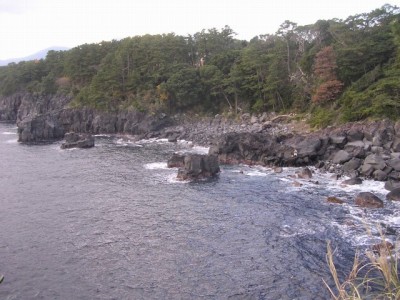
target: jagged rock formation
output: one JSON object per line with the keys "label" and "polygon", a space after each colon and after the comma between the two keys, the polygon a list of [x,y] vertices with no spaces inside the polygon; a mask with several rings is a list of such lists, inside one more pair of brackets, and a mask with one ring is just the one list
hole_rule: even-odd
{"label": "jagged rock formation", "polygon": [[276,135],[261,133],[227,133],[216,139],[209,152],[211,154],[218,155],[221,163],[235,164],[239,163],[256,164],[271,166],[294,166],[315,165],[324,170],[341,174],[346,173],[354,177],[361,176],[387,182],[386,188],[390,190],[400,186],[400,123],[394,123],[386,120],[377,122],[352,123],[336,128],[330,128],[306,135]]}
{"label": "jagged rock formation", "polygon": [[206,178],[216,176],[220,171],[218,157],[213,155],[188,154],[183,157],[184,162],[183,166],[178,169],[178,173],[177,178],[183,180],[194,180]]}
{"label": "jagged rock formation", "polygon": [[47,96],[41,96],[30,94],[17,94],[9,97],[0,97],[0,120],[5,121],[12,121],[16,122],[18,127],[19,141],[27,143],[37,143],[58,140],[64,137],[65,132],[96,133],[126,133],[138,135],[147,135],[144,137],[151,137],[160,135],[159,131],[165,127],[173,124],[172,119],[165,114],[151,115],[132,110],[113,112],[98,111],[87,108],[70,108],[71,97],[61,95]]}

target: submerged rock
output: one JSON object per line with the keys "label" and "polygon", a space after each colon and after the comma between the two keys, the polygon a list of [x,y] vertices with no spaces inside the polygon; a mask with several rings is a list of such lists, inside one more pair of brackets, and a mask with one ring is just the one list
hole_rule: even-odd
{"label": "submerged rock", "polygon": [[177,178],[183,180],[193,180],[205,178],[210,177],[217,175],[220,171],[218,157],[214,155],[189,154],[188,154],[184,156],[184,166],[179,169],[178,172]]}
{"label": "submerged rock", "polygon": [[298,172],[300,173],[297,173],[298,178],[305,179],[311,179],[312,177],[312,173],[310,169],[306,167],[304,168],[303,168]]}
{"label": "submerged rock", "polygon": [[383,201],[378,197],[372,193],[368,192],[361,192],[356,196],[355,203],[358,206],[366,208],[382,208],[384,205]]}
{"label": "submerged rock", "polygon": [[345,203],[344,202],[344,201],[336,197],[330,196],[329,198],[328,196],[326,201],[330,203],[341,204]]}
{"label": "submerged rock", "polygon": [[62,149],[75,148],[89,148],[94,147],[95,143],[94,138],[92,135],[88,134],[79,134],[72,132],[65,134],[65,142],[61,146]]}

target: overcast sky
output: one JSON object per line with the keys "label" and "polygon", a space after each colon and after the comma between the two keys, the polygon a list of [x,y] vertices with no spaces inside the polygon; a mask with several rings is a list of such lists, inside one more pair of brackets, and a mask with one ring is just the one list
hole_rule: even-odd
{"label": "overcast sky", "polygon": [[257,35],[276,32],[280,24],[287,19],[302,25],[310,24],[320,19],[342,18],[359,13],[368,12],[385,4],[400,5],[400,0],[279,0],[272,1],[261,0],[142,0],[0,0],[0,59],[22,57],[52,46],[60,46],[73,47],[81,44],[99,42],[103,40],[120,39],[129,36],[174,32],[181,35],[192,34],[203,29],[215,28],[219,29],[228,24],[238,34],[237,38],[248,40]]}

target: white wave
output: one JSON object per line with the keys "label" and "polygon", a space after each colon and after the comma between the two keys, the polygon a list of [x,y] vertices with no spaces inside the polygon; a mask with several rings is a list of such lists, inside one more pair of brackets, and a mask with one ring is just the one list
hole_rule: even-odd
{"label": "white wave", "polygon": [[18,142],[18,140],[16,139],[11,139],[13,140],[9,140],[5,141],[5,143],[10,144],[14,144]]}
{"label": "white wave", "polygon": [[174,173],[169,175],[168,175],[166,179],[167,183],[174,184],[186,184],[190,182],[191,181],[186,181],[178,179],[176,173]]}
{"label": "white wave", "polygon": [[389,224],[394,225],[400,226],[400,216],[398,211],[396,214],[392,216],[388,216],[386,219],[386,220]]}
{"label": "white wave", "polygon": [[209,147],[195,146],[192,149],[192,150],[194,153],[203,154],[208,154],[209,150]]}
{"label": "white wave", "polygon": [[6,131],[7,132],[2,132],[3,135],[16,135],[17,133],[16,132],[12,132]]}
{"label": "white wave", "polygon": [[113,136],[109,134],[97,134],[92,136],[99,137],[105,137],[109,138]]}
{"label": "white wave", "polygon": [[267,176],[267,174],[259,170],[251,170],[253,171],[244,172],[245,175],[250,176],[259,176],[263,177]]}
{"label": "white wave", "polygon": [[[308,226],[300,225],[303,223],[300,223],[296,225],[295,226],[283,225],[279,234],[282,237],[288,238],[297,236],[312,235],[316,233],[316,230],[311,227],[312,226]],[[307,222],[304,223],[307,224]]]}
{"label": "white wave", "polygon": [[137,143],[140,144],[163,144],[168,143],[168,139],[161,139],[155,138],[152,138],[148,139],[143,139],[138,141]]}
{"label": "white wave", "polygon": [[145,168],[150,170],[165,169],[169,169],[166,162],[156,162],[152,163],[149,163],[144,165]]}
{"label": "white wave", "polygon": [[189,146],[189,147],[193,145],[193,142],[192,141],[188,141],[181,139],[183,140],[177,140],[178,145]]}

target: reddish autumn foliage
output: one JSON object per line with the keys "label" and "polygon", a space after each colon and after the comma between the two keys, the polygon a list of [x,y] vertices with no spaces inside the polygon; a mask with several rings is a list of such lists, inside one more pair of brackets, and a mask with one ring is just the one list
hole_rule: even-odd
{"label": "reddish autumn foliage", "polygon": [[316,76],[319,83],[313,96],[312,99],[313,102],[321,103],[336,99],[336,98],[342,91],[343,87],[343,83],[338,80],[336,73],[337,65],[336,61],[336,57],[332,46],[327,46],[329,47],[325,47],[318,52],[315,59],[314,72]]}

